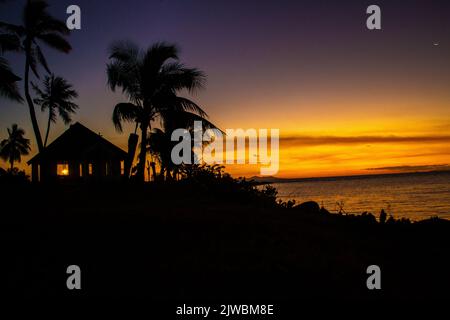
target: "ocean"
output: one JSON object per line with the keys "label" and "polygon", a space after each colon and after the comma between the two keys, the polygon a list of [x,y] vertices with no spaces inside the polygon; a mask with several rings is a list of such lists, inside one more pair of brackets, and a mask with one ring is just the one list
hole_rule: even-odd
{"label": "ocean", "polygon": [[392,175],[385,175],[350,177],[307,179],[290,182],[275,183],[271,184],[278,189],[278,197],[284,201],[295,200],[297,204],[307,201],[315,201],[322,205],[331,212],[338,212],[341,206],[346,213],[359,214],[365,212],[370,212],[378,216],[382,208],[396,218],[404,217],[413,220],[419,220],[436,216],[443,218],[450,219],[450,172],[431,172],[427,173],[416,173]]}

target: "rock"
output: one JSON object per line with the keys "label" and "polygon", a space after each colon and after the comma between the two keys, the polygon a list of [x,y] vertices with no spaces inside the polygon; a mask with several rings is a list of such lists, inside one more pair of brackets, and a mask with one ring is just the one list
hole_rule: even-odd
{"label": "rock", "polygon": [[304,213],[319,214],[321,211],[320,207],[318,203],[314,201],[308,201],[294,207],[294,209],[295,209]]}

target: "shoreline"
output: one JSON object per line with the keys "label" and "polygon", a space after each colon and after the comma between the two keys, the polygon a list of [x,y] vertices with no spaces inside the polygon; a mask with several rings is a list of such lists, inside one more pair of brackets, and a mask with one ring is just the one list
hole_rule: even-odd
{"label": "shoreline", "polygon": [[450,175],[450,170],[446,170],[444,171],[424,171],[414,172],[396,173],[374,174],[357,175],[341,176],[320,177],[298,178],[281,178],[271,177],[263,178],[265,177],[255,176],[247,179],[250,181],[253,180],[259,185],[263,185],[267,184],[270,185],[278,183],[310,182],[330,181],[351,180],[365,179],[385,177],[399,177],[410,176],[431,175],[435,174],[438,175],[445,174]]}

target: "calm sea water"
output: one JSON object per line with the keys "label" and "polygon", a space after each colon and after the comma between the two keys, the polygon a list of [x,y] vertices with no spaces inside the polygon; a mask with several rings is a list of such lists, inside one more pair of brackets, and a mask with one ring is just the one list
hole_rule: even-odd
{"label": "calm sea water", "polygon": [[450,172],[428,173],[384,176],[358,177],[347,177],[327,179],[307,180],[296,182],[276,183],[272,185],[278,189],[280,199],[285,200],[293,199],[298,203],[312,200],[324,205],[331,212],[339,212],[339,203],[343,203],[343,210],[348,213],[354,213],[371,212],[378,216],[380,211],[384,209],[395,217],[403,217],[418,220],[433,216],[450,219]]}

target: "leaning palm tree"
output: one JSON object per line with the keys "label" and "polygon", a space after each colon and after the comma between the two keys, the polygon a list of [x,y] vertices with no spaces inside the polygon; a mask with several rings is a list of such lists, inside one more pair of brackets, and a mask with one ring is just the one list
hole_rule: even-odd
{"label": "leaning palm tree", "polygon": [[58,113],[61,118],[66,125],[72,122],[71,116],[78,109],[78,105],[71,101],[79,96],[78,94],[73,88],[63,77],[56,77],[52,74],[51,76],[46,76],[43,82],[44,89],[42,91],[39,87],[32,83],[32,85],[37,97],[33,102],[40,106],[42,111],[48,111],[48,120],[46,133],[44,143],[45,148],[47,145],[51,123],[56,123]]}
{"label": "leaning palm tree", "polygon": [[27,0],[23,13],[23,25],[16,25],[0,22],[0,29],[16,35],[22,39],[22,44],[25,55],[25,67],[24,86],[25,96],[29,109],[32,125],[39,151],[42,151],[44,147],[36,116],[34,105],[30,93],[30,70],[39,78],[37,67],[38,63],[42,65],[47,72],[50,73],[49,67],[38,42],[42,42],[51,47],[59,51],[67,53],[71,50],[71,47],[64,37],[70,33],[64,21],[56,19],[48,13],[48,3],[43,0]]}
{"label": "leaning palm tree", "polygon": [[123,93],[127,96],[128,102],[116,104],[113,113],[113,122],[117,130],[121,133],[123,121],[136,123],[135,133],[139,127],[141,135],[141,147],[136,175],[140,181],[145,181],[145,169],[147,153],[147,145],[148,133],[152,126],[153,121],[163,120],[165,112],[187,112],[206,121],[207,115],[195,102],[177,95],[180,91],[187,90],[190,94],[203,87],[205,80],[205,75],[197,69],[186,67],[179,62],[177,46],[164,43],[157,43],[145,50],[141,50],[131,42],[117,42],[110,49],[110,62],[107,66],[108,83],[112,92],[121,87]]}
{"label": "leaning palm tree", "polygon": [[8,133],[8,138],[3,140],[0,144],[0,157],[6,161],[10,163],[11,170],[13,170],[15,161],[21,162],[21,155],[28,155],[30,150],[30,140],[24,137],[25,133],[23,129],[19,128],[17,124],[13,124],[12,127],[7,129]]}
{"label": "leaning palm tree", "polygon": [[0,36],[0,95],[11,100],[18,102],[22,102],[23,100],[20,94],[18,89],[17,82],[21,80],[21,78],[14,74],[7,60],[2,55],[7,51],[20,51],[20,39],[16,35],[9,33],[2,33]]}

